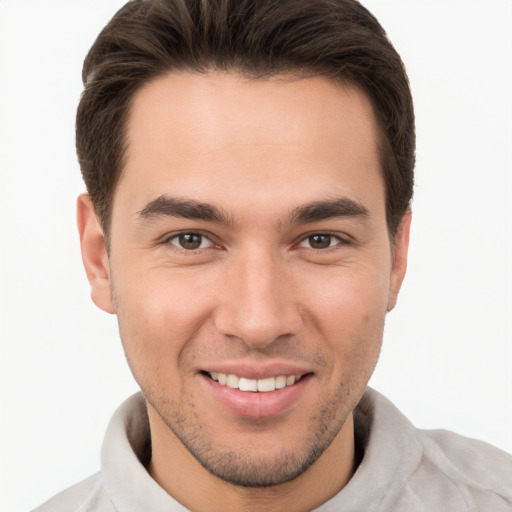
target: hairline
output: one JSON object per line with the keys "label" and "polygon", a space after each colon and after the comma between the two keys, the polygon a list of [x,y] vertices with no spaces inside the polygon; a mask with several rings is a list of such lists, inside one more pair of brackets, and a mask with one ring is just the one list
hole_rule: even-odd
{"label": "hairline", "polygon": [[[399,223],[392,229],[388,215],[388,199],[389,193],[384,165],[387,159],[386,153],[393,155],[385,129],[381,125],[372,96],[355,80],[342,75],[336,76],[332,73],[313,69],[309,67],[290,66],[261,73],[242,66],[220,67],[212,63],[203,67],[191,66],[182,66],[157,73],[143,81],[132,91],[122,113],[121,140],[118,168],[108,203],[105,208],[103,216],[99,215],[107,248],[109,252],[111,234],[114,197],[119,183],[126,167],[129,150],[129,127],[135,101],[142,90],[154,83],[171,75],[186,73],[204,75],[214,72],[223,72],[227,74],[237,75],[247,80],[262,81],[277,79],[277,81],[295,81],[318,77],[323,77],[339,86],[357,91],[364,95],[369,102],[376,135],[377,153],[379,161],[379,165],[385,193],[386,224],[391,245],[393,246],[399,229]],[[410,210],[410,204],[402,216]]]}

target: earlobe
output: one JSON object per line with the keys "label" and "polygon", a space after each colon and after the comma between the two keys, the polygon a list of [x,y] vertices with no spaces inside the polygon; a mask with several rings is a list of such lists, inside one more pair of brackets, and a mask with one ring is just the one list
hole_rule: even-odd
{"label": "earlobe", "polygon": [[115,312],[111,293],[109,269],[109,263],[105,240],[102,228],[91,200],[89,194],[82,194],[78,197],[77,204],[77,221],[80,238],[82,258],[84,266],[91,288],[91,297],[94,303],[101,309],[112,314]]}
{"label": "earlobe", "polygon": [[392,269],[390,283],[390,290],[388,302],[388,312],[394,308],[397,302],[399,292],[406,273],[408,257],[409,240],[412,215],[409,210],[403,217],[397,232],[394,248],[393,255]]}

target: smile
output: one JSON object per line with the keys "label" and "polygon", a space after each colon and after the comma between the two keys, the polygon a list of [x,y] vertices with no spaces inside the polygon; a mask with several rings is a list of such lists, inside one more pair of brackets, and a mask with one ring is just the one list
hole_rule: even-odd
{"label": "smile", "polygon": [[264,393],[274,391],[278,389],[282,389],[288,386],[291,386],[301,379],[301,376],[297,376],[293,375],[289,376],[279,376],[260,379],[249,379],[232,374],[228,374],[215,372],[208,372],[207,374],[215,381],[224,386],[242,391],[251,392],[260,392]]}

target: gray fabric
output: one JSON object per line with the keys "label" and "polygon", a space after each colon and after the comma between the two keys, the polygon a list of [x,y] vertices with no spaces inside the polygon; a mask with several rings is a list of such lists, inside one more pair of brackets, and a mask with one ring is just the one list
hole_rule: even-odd
{"label": "gray fabric", "polygon": [[[356,437],[364,450],[362,462],[347,486],[334,497],[316,510],[324,512],[512,512],[512,456],[485,443],[460,436],[444,430],[428,431],[417,430],[385,397],[368,388],[355,412]],[[40,512],[178,512],[187,510],[166,493],[148,474],[142,461],[147,461],[149,446],[149,429],[143,396],[139,392],[126,401],[115,413],[107,430],[102,450],[102,463],[101,472],[61,493],[35,511]]]}

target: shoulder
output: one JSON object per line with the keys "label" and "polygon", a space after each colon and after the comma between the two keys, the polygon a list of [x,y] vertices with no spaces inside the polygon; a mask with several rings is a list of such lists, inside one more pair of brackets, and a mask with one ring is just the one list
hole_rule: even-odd
{"label": "shoulder", "polygon": [[508,499],[512,507],[512,456],[505,452],[489,444],[482,441],[465,437],[446,430],[418,430],[418,436],[424,448],[423,457],[423,464],[430,464],[452,481],[475,491],[494,492]]}
{"label": "shoulder", "polygon": [[451,512],[464,512],[482,510],[497,512],[512,512],[512,456],[503,451],[484,442],[469,438],[444,430],[422,430],[415,428],[407,418],[388,400],[374,390],[368,389],[355,412],[356,435],[363,448],[364,456],[359,468],[347,488],[345,494],[353,493],[354,502],[360,499],[360,489],[374,489],[372,500],[364,510],[373,510],[374,503],[379,503],[378,510],[416,512],[447,510]]}
{"label": "shoulder", "polygon": [[427,431],[417,430],[417,437],[422,449],[421,459],[405,485],[401,497],[405,502],[439,507],[444,506],[446,510],[466,512],[475,510],[487,510],[495,512],[512,512],[512,456],[484,442],[474,439],[470,439],[446,430]]}
{"label": "shoulder", "polygon": [[103,482],[99,472],[83,481],[63,491],[33,511],[36,512],[116,512],[104,489]]}

